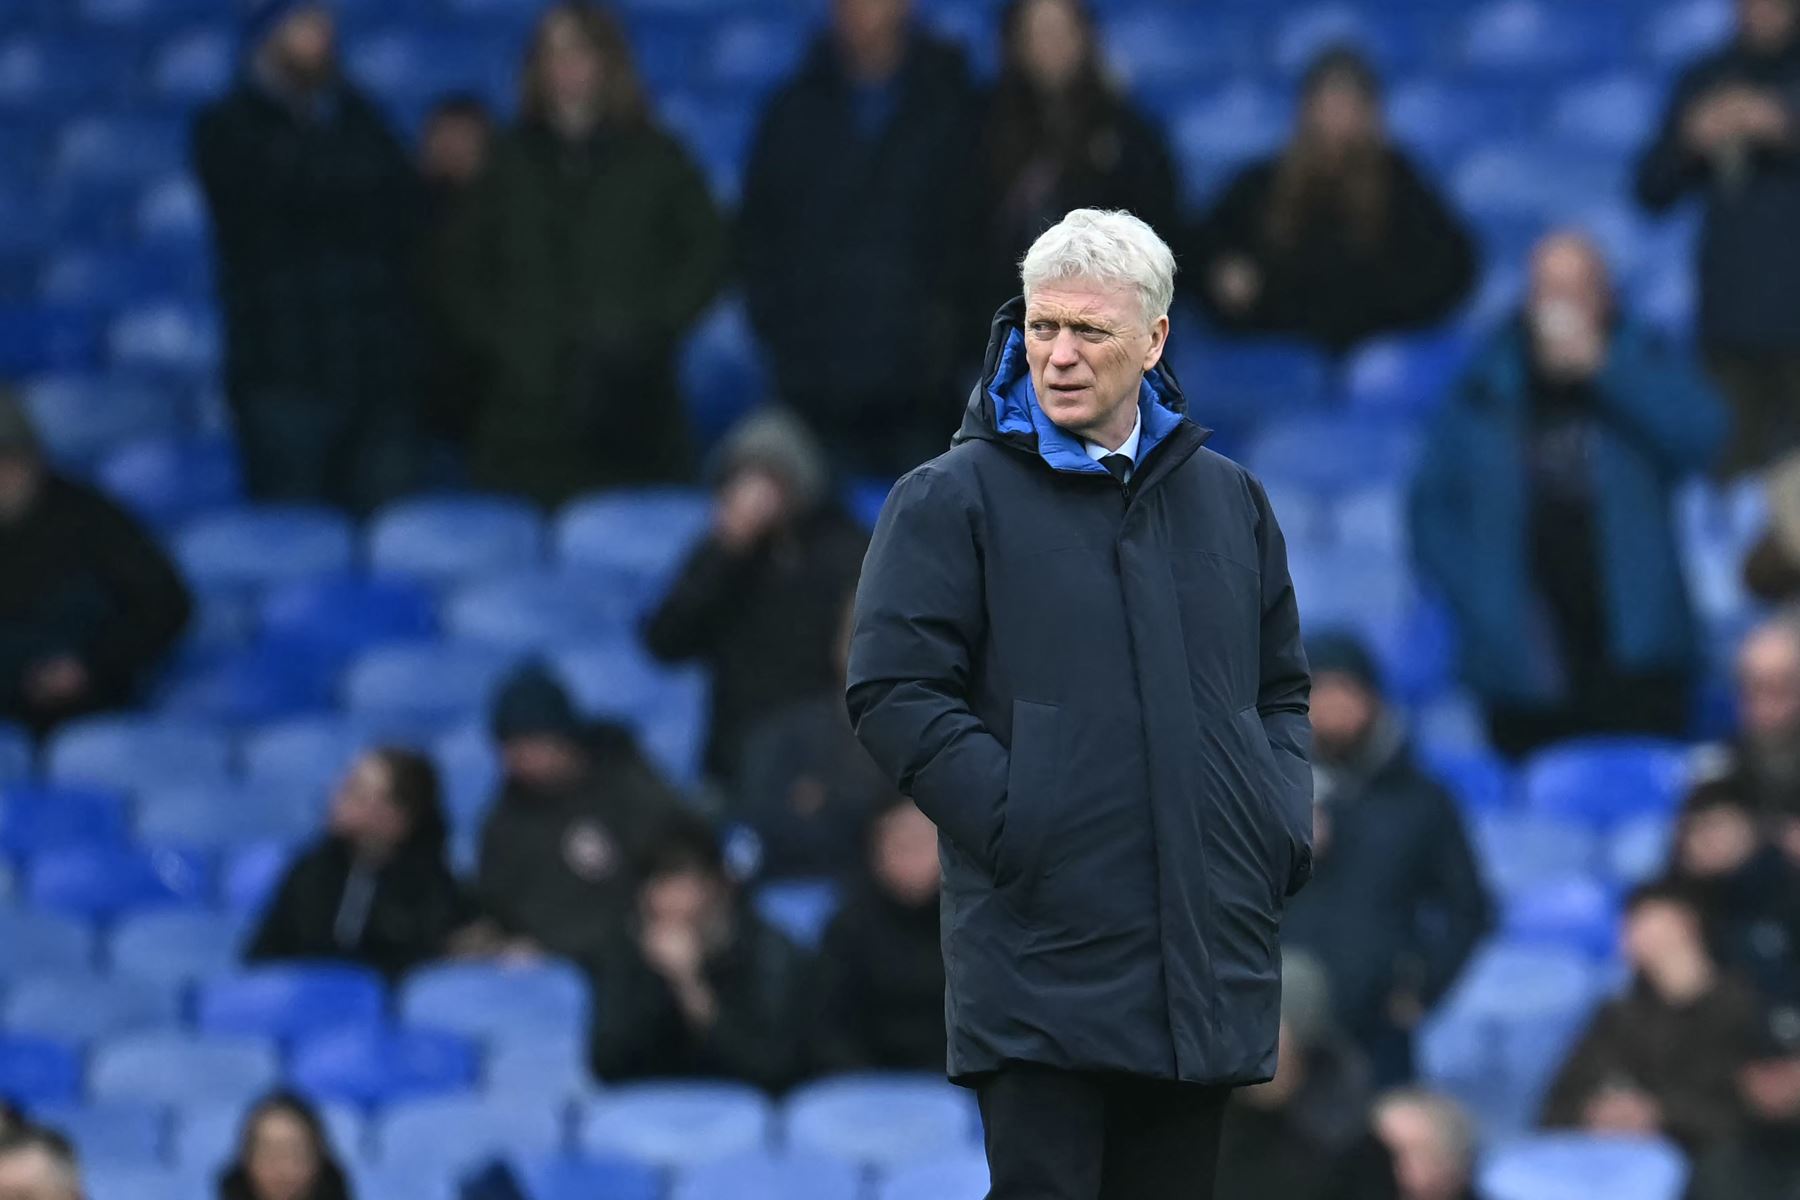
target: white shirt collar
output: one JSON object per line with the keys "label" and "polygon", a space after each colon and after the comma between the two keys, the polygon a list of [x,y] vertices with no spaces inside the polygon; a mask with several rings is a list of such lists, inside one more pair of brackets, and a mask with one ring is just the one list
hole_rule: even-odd
{"label": "white shirt collar", "polygon": [[1142,429],[1142,407],[1134,406],[1134,425],[1128,437],[1117,450],[1109,450],[1098,443],[1084,439],[1083,446],[1089,457],[1094,461],[1098,462],[1105,457],[1115,453],[1124,455],[1136,465]]}

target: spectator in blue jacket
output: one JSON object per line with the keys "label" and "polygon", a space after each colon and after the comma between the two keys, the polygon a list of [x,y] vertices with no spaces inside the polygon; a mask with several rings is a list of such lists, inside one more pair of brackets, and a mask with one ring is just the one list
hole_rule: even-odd
{"label": "spectator in blue jacket", "polygon": [[1679,733],[1685,726],[1689,683],[1698,654],[1698,636],[1669,513],[1673,493],[1685,477],[1712,464],[1725,435],[1724,409],[1693,363],[1640,328],[1616,308],[1604,261],[1584,235],[1558,231],[1535,250],[1527,309],[1493,336],[1431,427],[1412,495],[1413,539],[1421,575],[1445,597],[1460,625],[1463,676],[1486,704],[1495,747],[1516,757],[1558,738],[1601,732]]}
{"label": "spectator in blue jacket", "polygon": [[1382,697],[1376,664],[1365,647],[1347,634],[1329,634],[1308,640],[1307,653],[1314,677],[1312,704],[1315,785],[1313,885],[1291,901],[1284,922],[1284,945],[1307,951],[1319,961],[1329,981],[1336,1023],[1368,1056],[1378,1088],[1411,1080],[1413,1030],[1453,984],[1492,922],[1492,911],[1460,814],[1446,790],[1422,771],[1413,757],[1403,725]]}
{"label": "spectator in blue jacket", "polygon": [[1800,4],[1794,0],[1737,0],[1740,32],[1734,43],[1696,64],[1678,83],[1661,130],[1639,165],[1637,188],[1640,201],[1653,212],[1664,213],[1690,196],[1701,196],[1706,220],[1700,246],[1700,338],[1718,382],[1736,410],[1735,436],[1719,467],[1728,474],[1763,466],[1800,444]]}

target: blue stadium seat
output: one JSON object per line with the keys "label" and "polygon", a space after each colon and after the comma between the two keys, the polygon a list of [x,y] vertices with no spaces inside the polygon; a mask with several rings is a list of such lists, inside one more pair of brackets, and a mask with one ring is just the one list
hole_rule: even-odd
{"label": "blue stadium seat", "polygon": [[1273,152],[1287,133],[1292,119],[1292,100],[1285,91],[1246,82],[1237,82],[1190,100],[1175,114],[1170,127],[1170,145],[1179,165],[1187,199],[1197,204],[1211,199],[1240,168]]}
{"label": "blue stadium seat", "polygon": [[177,555],[192,580],[202,587],[249,589],[270,586],[348,571],[355,556],[353,533],[345,517],[327,510],[293,506],[252,507],[203,517],[188,526],[177,539]]}
{"label": "blue stadium seat", "polygon": [[510,1036],[496,1044],[490,1044],[484,1061],[483,1090],[486,1095],[503,1098],[519,1097],[529,1101],[564,1103],[593,1095],[597,1085],[587,1070],[587,1033],[584,1029],[579,1035],[551,1034],[533,1037]]}
{"label": "blue stadium seat", "polygon": [[209,375],[220,366],[222,340],[219,316],[209,303],[197,301],[157,300],[134,306],[120,313],[106,329],[106,346],[111,363],[190,378]]}
{"label": "blue stadium seat", "polygon": [[195,662],[169,680],[156,696],[158,711],[172,717],[233,729],[326,709],[334,702],[333,666],[295,654],[286,647],[265,643],[226,650],[214,662]]}
{"label": "blue stadium seat", "polygon": [[453,825],[459,830],[474,830],[480,827],[500,783],[501,767],[484,715],[437,738],[432,745],[432,756],[438,768],[446,807]]}
{"label": "blue stadium seat", "polygon": [[556,1155],[563,1150],[564,1133],[561,1107],[548,1103],[526,1103],[515,1097],[502,1100],[465,1096],[421,1099],[392,1105],[382,1113],[374,1134],[381,1164],[392,1171],[409,1168],[419,1174],[445,1170],[459,1176],[493,1159],[539,1158]]}
{"label": "blue stadium seat", "polygon": [[1558,746],[1539,753],[1525,766],[1524,797],[1530,810],[1547,816],[1607,826],[1625,818],[1647,813],[1673,814],[1687,782],[1686,751],[1678,745],[1647,740],[1621,739],[1595,739]]}
{"label": "blue stadium seat", "polygon": [[574,649],[554,656],[554,664],[584,709],[631,724],[651,759],[677,782],[692,782],[696,777],[706,718],[707,677],[699,667],[665,668],[652,661],[637,643],[619,641]]}
{"label": "blue stadium seat", "polygon": [[98,478],[104,487],[144,519],[160,527],[170,527],[203,514],[235,506],[243,500],[243,486],[235,445],[229,438],[216,436],[198,437],[170,436],[138,439],[108,455],[99,465]]}
{"label": "blue stadium seat", "polygon": [[892,489],[893,480],[863,478],[852,481],[847,491],[845,502],[851,514],[867,528],[873,529]]}
{"label": "blue stadium seat", "polygon": [[203,1033],[230,1035],[256,1035],[279,1039],[296,1039],[342,1030],[360,1031],[381,1023],[386,996],[381,978],[371,970],[345,964],[318,962],[251,967],[238,974],[206,981],[200,987],[196,1002],[196,1027]]}
{"label": "blue stadium seat", "polygon": [[[33,1119],[69,1138],[76,1148],[85,1176],[97,1168],[115,1167],[130,1168],[161,1161],[167,1125],[166,1114],[157,1106],[128,1101],[93,1104],[70,1104],[39,1107],[32,1112]],[[95,1200],[103,1200],[100,1191],[89,1189]]]}
{"label": "blue stadium seat", "polygon": [[557,553],[566,564],[599,568],[620,577],[646,599],[657,598],[698,539],[704,535],[711,518],[711,501],[704,493],[677,489],[645,489],[636,491],[617,491],[573,502],[561,515],[556,526]]}
{"label": "blue stadium seat", "polygon": [[209,231],[209,218],[205,202],[196,182],[185,172],[164,177],[143,189],[134,217],[134,227],[139,237],[147,243],[183,246],[195,253],[204,251]]}
{"label": "blue stadium seat", "polygon": [[223,93],[236,75],[240,54],[239,39],[231,29],[214,27],[191,29],[165,40],[156,50],[149,71],[149,91],[158,100],[180,103],[201,102]]}
{"label": "blue stadium seat", "polygon": [[126,801],[122,793],[108,788],[80,785],[69,786],[17,784],[0,789],[0,856],[27,858],[46,850],[87,846],[122,845],[127,839]]}
{"label": "blue stadium seat", "polygon": [[0,957],[0,982],[53,972],[78,973],[92,968],[94,963],[95,934],[90,925],[57,914],[0,906],[0,944],[8,949]]}
{"label": "blue stadium seat", "polygon": [[1388,125],[1404,150],[1422,156],[1428,164],[1442,164],[1474,144],[1519,137],[1536,127],[1537,98],[1528,89],[1500,82],[1486,83],[1458,75],[1431,74],[1399,80],[1390,89],[1386,105]]}
{"label": "blue stadium seat", "polygon": [[578,1140],[587,1153],[603,1157],[620,1156],[663,1167],[683,1167],[767,1148],[770,1141],[773,1117],[768,1097],[755,1089],[735,1083],[674,1082],[629,1084],[607,1089],[592,1105],[582,1121]]}
{"label": "blue stadium seat", "polygon": [[140,910],[201,903],[209,896],[211,882],[205,864],[194,855],[171,849],[131,849],[119,847],[89,847],[46,852],[32,859],[26,890],[31,902],[53,912],[104,920]]}
{"label": "blue stadium seat", "polygon": [[754,1153],[693,1166],[678,1174],[670,1200],[859,1200],[862,1196],[862,1172],[854,1163],[819,1155]]}
{"label": "blue stadium seat", "polygon": [[260,915],[284,877],[295,855],[294,844],[279,842],[262,842],[244,847],[231,854],[222,869],[220,900],[228,912],[239,917]]}
{"label": "blue stadium seat", "polygon": [[1509,942],[1520,945],[1545,944],[1567,946],[1603,958],[1615,951],[1620,899],[1612,889],[1598,877],[1583,874],[1541,881],[1529,889],[1504,896],[1501,933]]}
{"label": "blue stadium seat", "polygon": [[1417,598],[1407,561],[1398,557],[1378,558],[1362,547],[1330,546],[1290,546],[1290,574],[1301,611],[1306,613],[1311,628],[1339,627],[1360,633],[1386,662],[1389,646],[1402,646],[1411,629]]}
{"label": "blue stadium seat", "polygon": [[1392,483],[1377,483],[1359,487],[1342,495],[1333,507],[1334,530],[1338,544],[1342,547],[1364,551],[1380,560],[1410,560],[1410,533],[1407,514],[1408,498],[1402,486]]}
{"label": "blue stadium seat", "polygon": [[984,1200],[991,1183],[986,1159],[978,1154],[966,1154],[900,1168],[884,1176],[876,1191],[876,1200]]}
{"label": "blue stadium seat", "polygon": [[[739,296],[730,295],[715,304],[695,327],[682,346],[678,367],[680,382],[692,426],[703,443],[712,444],[765,399],[770,389],[768,371]],[[695,125],[706,124],[710,114],[698,114],[690,122]]]}
{"label": "blue stadium seat", "polygon": [[[173,1160],[179,1167],[215,1178],[236,1156],[247,1111],[243,1105],[216,1105],[183,1106],[176,1115],[173,1142]],[[319,1111],[331,1149],[342,1160],[356,1160],[367,1143],[367,1121],[361,1110],[341,1104],[324,1104]]]}
{"label": "blue stadium seat", "polygon": [[1631,153],[1641,148],[1655,131],[1663,101],[1662,92],[1651,79],[1636,74],[1619,74],[1577,83],[1563,90],[1554,100],[1549,121],[1549,130],[1553,136],[1604,152]]}
{"label": "blue stadium seat", "polygon": [[147,790],[139,798],[137,827],[141,836],[153,842],[188,846],[209,851],[224,850],[259,841],[298,841],[319,832],[324,814],[323,794],[235,783],[227,787],[185,786]]}
{"label": "blue stadium seat", "polygon": [[590,998],[588,981],[576,967],[559,961],[532,965],[453,963],[420,968],[408,978],[399,998],[399,1016],[408,1024],[451,1031],[492,1042],[561,1034],[575,1036],[585,1035],[589,1022]]}
{"label": "blue stadium seat", "polygon": [[1381,69],[1388,70],[1408,66],[1418,51],[1416,31],[1419,9],[1399,15],[1381,6],[1356,6],[1336,0],[1326,0],[1283,16],[1275,32],[1272,56],[1274,65],[1289,77],[1300,74],[1325,50],[1346,44],[1357,48]]}
{"label": "blue stadium seat", "polygon": [[352,721],[339,717],[309,717],[276,722],[255,729],[239,747],[245,787],[271,790],[285,795],[308,794],[323,797],[333,790],[355,758],[371,741]]}
{"label": "blue stadium seat", "polygon": [[1685,67],[1701,55],[1712,52],[1728,41],[1736,26],[1732,0],[1668,0],[1649,13],[1642,38],[1642,50],[1654,64],[1661,67],[1677,66]]}
{"label": "blue stadium seat", "polygon": [[133,75],[135,49],[123,40],[72,33],[42,34],[17,33],[0,44],[0,110],[34,109],[46,113],[66,111],[85,105],[98,105],[124,100]]}
{"label": "blue stadium seat", "polygon": [[797,1150],[825,1154],[863,1164],[889,1169],[964,1150],[973,1144],[977,1120],[968,1093],[936,1078],[870,1075],[827,1080],[805,1086],[788,1095],[783,1112],[787,1144]]}
{"label": "blue stadium seat", "polygon": [[80,1057],[74,1047],[66,1043],[38,1037],[0,1033],[0,1099],[7,1099],[26,1107],[45,1104],[64,1104],[74,1102],[80,1094],[82,1074]]}
{"label": "blue stadium seat", "polygon": [[47,752],[47,774],[50,779],[63,784],[85,784],[129,790],[171,784],[216,784],[229,779],[230,744],[221,732],[196,724],[150,716],[103,716],[83,719],[63,727],[50,741]]}
{"label": "blue stadium seat", "polygon": [[1459,53],[1461,64],[1475,69],[1513,74],[1547,73],[1605,65],[1620,57],[1629,40],[1626,20],[1619,7],[1602,4],[1579,6],[1556,5],[1544,0],[1491,0],[1469,10],[1461,30]]}
{"label": "blue stadium seat", "polygon": [[141,116],[87,116],[72,121],[63,128],[55,153],[54,174],[64,180],[130,181],[158,176],[182,168],[186,163],[188,132],[185,119]]}
{"label": "blue stadium seat", "polygon": [[593,1200],[598,1196],[609,1200],[662,1200],[664,1193],[662,1173],[654,1166],[620,1157],[558,1157],[522,1162],[517,1168],[533,1200]]}
{"label": "blue stadium seat", "polygon": [[109,957],[113,970],[122,974],[174,985],[183,985],[227,972],[238,964],[242,922],[227,914],[203,910],[179,910],[140,914],[126,918],[111,932]]}
{"label": "blue stadium seat", "polygon": [[294,1052],[290,1065],[291,1080],[308,1093],[334,1100],[373,1106],[464,1090],[475,1083],[477,1075],[477,1058],[474,1046],[459,1035],[438,1031],[371,1028],[327,1033],[302,1042]]}
{"label": "blue stadium seat", "polygon": [[1385,339],[1368,344],[1351,357],[1346,374],[1346,397],[1353,409],[1375,416],[1404,416],[1427,413],[1442,404],[1454,387],[1469,357],[1469,340],[1456,332]]}
{"label": "blue stadium seat", "polygon": [[0,721],[0,785],[17,782],[32,774],[35,751],[31,737],[25,730],[8,722]]}
{"label": "blue stadium seat", "polygon": [[353,714],[373,720],[446,724],[458,718],[485,712],[493,691],[513,664],[511,655],[491,647],[454,643],[418,642],[376,648],[359,657],[346,675],[344,690],[346,704]]}
{"label": "blue stadium seat", "polygon": [[1416,460],[1419,441],[1417,430],[1409,423],[1373,421],[1367,416],[1321,414],[1309,417],[1292,417],[1272,424],[1253,443],[1246,457],[1249,468],[1258,473],[1305,485],[1319,492],[1339,492],[1370,483],[1382,483],[1408,477]]}
{"label": "blue stadium seat", "polygon": [[605,574],[564,568],[507,574],[463,587],[446,605],[445,626],[454,637],[522,653],[542,653],[558,647],[615,636],[634,637],[636,623],[630,598]]}
{"label": "blue stadium seat", "polygon": [[45,973],[22,980],[8,992],[0,1017],[0,1024],[9,1030],[79,1044],[128,1033],[174,1027],[181,1018],[179,989],[172,984],[120,975]]}
{"label": "blue stadium seat", "polygon": [[1106,56],[1138,95],[1188,87],[1195,78],[1215,77],[1247,62],[1252,56],[1249,30],[1244,22],[1231,20],[1224,14],[1210,14],[1207,21],[1191,20],[1192,14],[1164,5],[1139,5],[1100,13],[1099,43],[1105,47]]}
{"label": "blue stadium seat", "polygon": [[724,14],[715,22],[705,58],[705,83],[714,87],[761,93],[781,82],[793,73],[807,49],[810,22],[804,13],[776,9],[734,17]]}
{"label": "blue stadium seat", "polygon": [[1493,143],[1475,148],[1459,161],[1449,182],[1455,198],[1467,214],[1478,222],[1495,216],[1550,223],[1558,221],[1593,201],[1594,197],[1626,193],[1624,162],[1586,150],[1525,140]]}
{"label": "blue stadium seat", "polygon": [[409,28],[399,27],[361,34],[347,47],[349,73],[378,94],[398,102],[428,101],[450,91],[470,91],[496,99],[505,97],[512,82],[518,55],[504,51],[493,30],[446,28],[440,23]]}
{"label": "blue stadium seat", "polygon": [[535,565],[541,557],[544,534],[537,512],[524,502],[482,496],[454,496],[404,501],[376,515],[369,536],[369,559],[375,572],[405,575],[434,583],[450,583]]}
{"label": "blue stadium seat", "polygon": [[217,8],[207,0],[77,0],[75,7],[84,23],[92,29],[136,33],[140,33],[217,15]]}
{"label": "blue stadium seat", "polygon": [[26,389],[24,399],[33,427],[53,457],[65,462],[82,464],[109,450],[144,439],[178,431],[182,418],[179,402],[169,391],[127,378],[97,374],[43,376]]}
{"label": "blue stadium seat", "polygon": [[262,630],[265,640],[281,650],[326,664],[341,665],[359,653],[381,643],[429,638],[437,631],[436,600],[429,588],[419,581],[395,576],[369,577],[355,573],[301,580],[281,586],[266,596],[262,606]]}
{"label": "blue stadium seat", "polygon": [[1675,824],[1665,816],[1652,814],[1624,820],[1612,832],[1603,853],[1605,870],[1615,884],[1628,888],[1654,879],[1664,871],[1670,860]]}
{"label": "blue stadium seat", "polygon": [[97,366],[101,349],[100,329],[90,313],[33,306],[23,309],[12,307],[0,308],[0,370],[12,377],[22,377],[46,371],[84,370]]}
{"label": "blue stadium seat", "polygon": [[1513,796],[1513,774],[1505,760],[1493,753],[1459,753],[1427,752],[1424,756],[1424,765],[1429,774],[1443,784],[1457,800],[1462,811],[1469,816],[1501,812],[1510,806]]}
{"label": "blue stadium seat", "polygon": [[825,931],[840,904],[839,888],[834,880],[786,880],[762,885],[754,892],[754,905],[759,916],[800,946],[816,950],[822,941]]}
{"label": "blue stadium seat", "polygon": [[1179,379],[1195,381],[1195,417],[1207,426],[1232,430],[1258,426],[1271,418],[1316,409],[1326,398],[1326,364],[1319,354],[1296,344],[1270,340],[1227,342],[1189,336],[1172,339],[1169,352]]}
{"label": "blue stadium seat", "polygon": [[1478,859],[1493,886],[1503,894],[1518,894],[1539,884],[1594,870],[1598,859],[1597,840],[1593,829],[1583,824],[1533,813],[1496,812],[1479,816],[1472,831]]}
{"label": "blue stadium seat", "polygon": [[83,1170],[84,1191],[88,1200],[192,1200],[197,1196],[204,1196],[217,1184],[215,1179],[157,1166],[128,1165],[108,1166],[103,1164],[98,1170]]}
{"label": "blue stadium seat", "polygon": [[1680,1149],[1663,1140],[1575,1134],[1542,1134],[1497,1147],[1487,1155],[1478,1175],[1483,1194],[1495,1200],[1588,1200],[1599,1195],[1634,1200],[1678,1200],[1686,1184],[1689,1166]]}

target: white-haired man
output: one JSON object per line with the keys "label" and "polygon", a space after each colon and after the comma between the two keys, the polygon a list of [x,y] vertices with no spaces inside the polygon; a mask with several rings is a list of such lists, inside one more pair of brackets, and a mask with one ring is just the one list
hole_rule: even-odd
{"label": "white-haired man", "polygon": [[858,594],[847,703],[862,743],[940,829],[950,1077],[979,1091],[995,1200],[1193,1200],[1210,1196],[1226,1089],[1272,1076],[1279,1019],[1278,925],[1283,902],[1310,874],[1309,683],[1283,541],[1261,486],[1239,467],[1209,451],[1164,360],[1174,273],[1172,253],[1151,228],[1128,214],[1077,209],[1037,240],[1022,263],[1023,294],[996,315],[984,372],[952,449],[899,482],[879,521]]}

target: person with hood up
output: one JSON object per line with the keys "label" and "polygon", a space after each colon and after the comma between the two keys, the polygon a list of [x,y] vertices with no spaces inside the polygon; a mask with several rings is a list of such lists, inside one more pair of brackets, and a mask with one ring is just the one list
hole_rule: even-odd
{"label": "person with hood up", "polygon": [[1165,360],[1175,258],[1155,231],[1130,214],[1078,209],[1035,241],[1021,266],[1024,295],[997,313],[984,370],[952,449],[901,479],[880,515],[858,595],[846,698],[861,741],[940,830],[950,1078],[978,1091],[996,1200],[1193,1200],[1210,1196],[1227,1089],[1274,1074],[1280,992],[1279,927],[1284,903],[1310,876],[1309,681],[1283,539],[1262,486],[1241,467],[1210,451]]}

